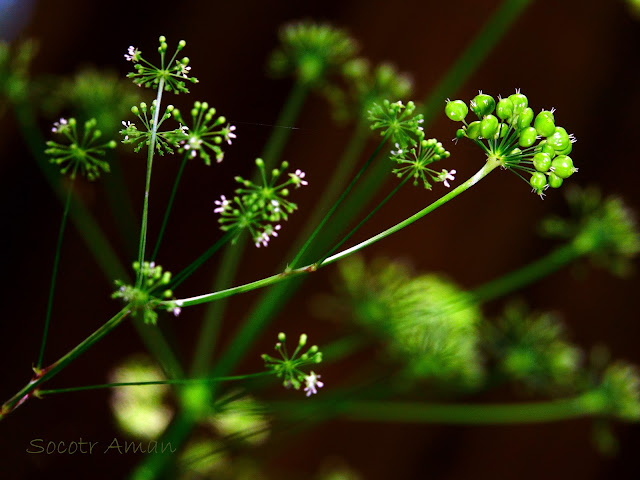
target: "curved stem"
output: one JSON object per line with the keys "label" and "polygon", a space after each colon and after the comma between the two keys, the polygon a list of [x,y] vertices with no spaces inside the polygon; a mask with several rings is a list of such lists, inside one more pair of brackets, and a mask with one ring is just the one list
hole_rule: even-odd
{"label": "curved stem", "polygon": [[55,252],[53,269],[50,286],[43,334],[39,356],[35,368],[37,370],[41,369],[48,333],[52,309],[55,288],[59,263],[61,248],[68,216],[73,190],[70,184],[65,203]]}
{"label": "curved stem", "polygon": [[330,209],[309,237],[298,253],[290,263],[286,270],[293,269],[309,247],[315,238],[335,211],[345,198],[359,179],[376,157],[390,136],[389,132],[379,144],[369,158],[353,178],[349,184],[344,190],[338,199]]}
{"label": "curved stem", "polygon": [[152,254],[150,259],[153,261],[156,259],[168,222],[170,214],[175,198],[177,191],[178,186],[185,167],[188,159],[187,155],[185,154],[182,161],[175,179],[167,206],[165,212],[161,228]]}
{"label": "curved stem", "polygon": [[473,186],[501,164],[498,159],[489,158],[485,164],[476,174],[453,190],[420,211],[401,222],[373,237],[339,253],[327,258],[320,264],[314,264],[278,274],[243,285],[199,296],[179,299],[181,305],[186,307],[210,302],[277,283],[290,278],[294,276],[312,272],[321,266],[327,265],[352,254],[402,229],[420,219],[432,211]]}
{"label": "curved stem", "polygon": [[62,357],[52,364],[38,372],[27,385],[26,385],[12,397],[2,405],[2,409],[0,415],[0,420],[35,394],[34,390],[41,384],[50,379],[99,340],[115,328],[131,313],[128,305],[119,312],[84,340]]}
{"label": "curved stem", "polygon": [[[155,105],[152,127],[150,143],[148,147],[148,152],[146,178],[145,192],[143,204],[143,210],[140,233],[138,257],[138,261],[140,268],[139,272],[142,272],[142,265],[144,261],[145,253],[148,222],[149,195],[153,160],[158,124],[159,115],[164,87],[164,79],[161,78],[158,85],[158,90]],[[141,287],[142,275],[138,272],[136,283],[137,288]]]}

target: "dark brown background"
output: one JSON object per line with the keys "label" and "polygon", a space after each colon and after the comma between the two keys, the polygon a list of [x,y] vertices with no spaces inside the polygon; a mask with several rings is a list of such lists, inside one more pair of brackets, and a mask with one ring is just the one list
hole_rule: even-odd
{"label": "dark brown background", "polygon": [[[219,236],[212,212],[214,198],[233,189],[232,175],[249,170],[271,130],[260,123],[273,124],[291,83],[264,76],[264,61],[277,42],[276,29],[286,21],[309,18],[345,27],[360,42],[362,54],[376,62],[389,60],[413,75],[417,100],[425,97],[499,2],[348,1],[106,2],[68,1],[40,1],[20,38],[38,38],[41,48],[33,69],[38,73],[71,74],[84,65],[96,65],[126,73],[129,66],[121,57],[130,43],[151,52],[160,33],[167,36],[170,45],[184,37],[195,75],[202,82],[192,89],[193,95],[175,100],[185,107],[196,98],[205,99],[238,125],[238,138],[220,166],[190,165],[183,181],[188,187],[176,206],[173,228],[167,234],[162,265],[184,265]],[[622,1],[581,2],[536,1],[456,96],[469,100],[479,88],[490,94],[507,94],[519,86],[535,109],[556,107],[556,120],[579,138],[572,156],[580,171],[570,182],[582,185],[597,183],[609,194],[621,194],[636,211],[640,206],[638,192],[637,115],[640,105],[638,61],[639,28]],[[327,457],[340,457],[367,479],[559,478],[638,478],[639,426],[619,425],[620,454],[611,460],[598,455],[590,443],[590,423],[584,420],[522,427],[457,427],[361,424],[333,421],[291,444],[275,440],[272,446],[255,452],[281,478],[311,478]],[[535,226],[545,214],[565,210],[559,192],[551,192],[542,203],[514,176],[499,172],[435,214],[368,250],[365,256],[409,257],[416,270],[442,272],[469,288],[544,254],[553,244],[535,236]],[[10,113],[3,117],[0,161],[4,297],[0,358],[3,369],[0,396],[8,397],[28,379],[37,354],[55,240],[61,209],[26,151]],[[24,453],[30,439],[109,441],[117,434],[110,419],[105,392],[76,394],[30,402],[0,424],[0,467],[3,478],[64,478],[120,478],[140,459],[133,456],[37,456]],[[626,282],[590,268],[576,278],[574,270],[564,270],[522,292],[522,296],[539,309],[561,309],[573,339],[584,347],[607,344],[615,357],[640,363],[637,277]],[[297,193],[300,209],[268,250],[248,250],[238,283],[272,274],[350,135],[349,128],[334,128],[325,102],[313,97],[305,108],[283,157],[307,172],[311,186]],[[107,299],[111,290],[73,228],[69,229],[64,248],[47,359],[57,358],[102,323],[118,307]],[[328,340],[336,336],[335,328],[310,313],[307,300],[316,292],[328,291],[336,270],[331,267],[316,274],[258,343],[256,353],[242,367],[251,372],[260,366],[257,354],[271,347],[276,331],[307,332],[312,339]],[[51,387],[101,382],[116,361],[142,348],[133,328],[125,324],[52,381]],[[418,210],[433,198],[433,194],[409,187],[358,236],[361,240]],[[189,358],[203,308],[188,310],[174,324],[182,358]],[[151,201],[160,204],[171,184],[178,160],[170,158],[156,161]],[[479,152],[460,144],[449,161],[461,180],[475,171],[482,162]],[[136,203],[142,198],[144,162],[140,157],[125,155],[129,193]],[[91,209],[111,236],[116,232],[99,185],[86,188]],[[224,331],[231,334],[254,295],[233,301]],[[428,134],[445,140],[453,136],[453,125],[442,115]],[[203,294],[214,264],[188,284]],[[159,223],[162,213],[156,208],[150,219],[151,230]],[[495,396],[495,400],[518,398],[507,391]]]}

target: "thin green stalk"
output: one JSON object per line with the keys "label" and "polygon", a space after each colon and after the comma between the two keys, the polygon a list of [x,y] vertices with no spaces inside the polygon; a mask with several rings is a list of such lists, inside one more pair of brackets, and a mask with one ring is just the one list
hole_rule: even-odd
{"label": "thin green stalk", "polygon": [[175,179],[170,196],[168,204],[166,208],[161,228],[151,257],[151,261],[155,260],[157,256],[168,222],[177,191],[178,186],[185,167],[188,159],[187,154],[185,154],[182,161]]}
{"label": "thin green stalk", "polygon": [[[315,271],[319,267],[331,264],[364,248],[410,225],[470,188],[500,165],[500,161],[492,157],[488,159],[484,166],[473,176],[453,190],[418,212],[384,231],[346,250],[327,258],[320,265],[316,263],[278,274],[239,286],[199,296],[179,299],[182,305],[186,307],[214,301],[234,295],[246,292],[277,283],[295,276]],[[234,342],[234,352],[237,347]]]}
{"label": "thin green stalk", "polygon": [[2,405],[2,409],[0,415],[0,420],[35,394],[34,390],[41,384],[49,380],[53,377],[94,344],[119,325],[130,313],[128,305],[119,312],[84,340],[66,354],[49,366],[43,369],[26,385],[12,397]]}
{"label": "thin green stalk", "polygon": [[76,392],[102,389],[135,386],[166,385],[186,385],[201,384],[216,383],[242,380],[273,375],[270,371],[268,372],[262,372],[251,374],[222,377],[192,378],[188,379],[175,379],[135,382],[120,382],[72,387],[56,389],[42,390],[38,390],[37,395],[40,397],[53,394]]}
{"label": "thin green stalk", "polygon": [[299,252],[290,263],[287,269],[293,269],[309,247],[315,238],[338,207],[346,197],[362,175],[371,164],[387,141],[391,133],[388,133],[379,144],[369,158],[353,178],[349,184],[344,190],[338,199],[330,209],[307,240]]}
{"label": "thin green stalk", "polygon": [[[276,125],[283,128],[274,128],[261,155],[266,169],[270,170],[281,155],[292,129],[286,128],[294,125],[297,118],[308,95],[309,87],[301,82],[296,82],[277,119]],[[215,343],[226,306],[226,302],[217,302],[207,308],[196,348],[194,354],[191,371],[196,375],[205,373],[208,369],[212,358]],[[213,282],[213,289],[217,290],[226,288],[233,282],[247,242],[246,237],[240,236],[234,245],[228,247],[223,256],[220,267]]]}
{"label": "thin green stalk", "polygon": [[586,253],[572,242],[562,246],[554,250],[547,255],[521,268],[480,286],[471,292],[472,296],[479,301],[486,302],[513,292],[552,273],[575,260]]}
{"label": "thin green stalk", "polygon": [[316,263],[320,265],[330,256],[333,254],[372,217],[376,214],[378,210],[390,200],[410,178],[414,178],[410,175],[406,175],[404,179],[362,220],[340,241],[326,254],[319,259]]}
{"label": "thin green stalk", "polygon": [[342,418],[359,421],[428,423],[437,423],[471,425],[504,424],[541,423],[579,418],[599,413],[586,400],[585,394],[577,397],[551,401],[514,404],[465,405],[455,404],[427,404],[403,402],[350,402]]}
{"label": "thin green stalk", "polygon": [[48,300],[43,334],[39,356],[35,368],[37,370],[41,369],[48,333],[52,309],[55,288],[60,257],[61,247],[67,222],[68,216],[73,190],[70,184],[65,203],[57,241],[56,247]]}
{"label": "thin green stalk", "polygon": [[[164,87],[164,79],[161,78],[158,85],[158,89],[153,119],[150,143],[148,147],[148,152],[146,178],[145,191],[143,205],[143,209],[140,233],[139,245],[138,262],[140,266],[140,273],[142,270],[142,265],[144,261],[145,254],[148,220],[149,196],[152,168],[158,124],[159,115]],[[140,288],[142,280],[142,274],[137,274],[136,287]]]}
{"label": "thin green stalk", "polygon": [[186,267],[174,277],[169,287],[173,290],[177,288],[181,284],[199,268],[203,264],[217,251],[234,237],[235,232],[228,232],[188,266]]}

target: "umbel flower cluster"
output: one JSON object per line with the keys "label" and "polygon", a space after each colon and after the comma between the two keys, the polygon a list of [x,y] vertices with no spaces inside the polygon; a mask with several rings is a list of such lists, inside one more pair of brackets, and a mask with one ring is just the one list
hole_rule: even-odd
{"label": "umbel flower cluster", "polygon": [[315,374],[312,370],[308,375],[300,369],[308,365],[318,364],[322,362],[322,354],[316,345],[311,346],[307,351],[298,357],[298,355],[307,342],[307,334],[300,335],[298,344],[293,354],[289,357],[285,344],[286,336],[284,333],[279,333],[275,349],[281,357],[281,359],[275,358],[265,354],[262,355],[266,368],[272,370],[277,377],[283,379],[283,385],[287,388],[294,388],[298,391],[304,382],[305,386],[304,390],[307,396],[317,393],[317,388],[323,387],[323,382],[319,381],[320,375]]}
{"label": "umbel flower cluster", "polygon": [[[480,92],[470,103],[469,108],[463,100],[448,101],[444,111],[451,120],[463,122],[464,126],[457,131],[456,139],[465,137],[473,141],[483,149],[489,158],[493,158],[501,163],[502,167],[511,170],[527,181],[518,171],[531,175],[528,181],[535,193],[543,197],[545,191],[548,187],[559,188],[565,180],[578,170],[573,164],[570,155],[575,138],[555,123],[554,109],[540,111],[536,116],[528,104],[528,98],[517,89],[515,93],[506,98],[498,97],[497,105],[492,96]],[[467,123],[466,118],[470,108],[478,119]]]}
{"label": "umbel flower cluster", "polygon": [[446,187],[450,187],[449,180],[454,180],[455,170],[448,171],[444,169],[439,173],[428,166],[441,159],[450,157],[450,153],[444,149],[441,142],[434,138],[426,140],[422,124],[424,119],[422,114],[414,114],[417,106],[410,100],[406,106],[400,101],[392,103],[385,99],[381,104],[373,103],[368,113],[372,130],[381,129],[381,136],[390,137],[395,144],[396,150],[391,150],[391,158],[398,166],[392,171],[399,178],[413,177],[416,187],[421,179],[424,187],[429,190],[433,187],[429,181],[438,182],[443,182]]}
{"label": "umbel flower cluster", "polygon": [[256,247],[267,246],[271,238],[278,236],[278,232],[281,228],[280,221],[287,220],[289,215],[297,209],[297,205],[288,199],[290,191],[288,187],[298,188],[309,184],[305,179],[305,173],[298,169],[291,173],[282,181],[281,176],[289,166],[288,162],[282,162],[280,169],[274,168],[268,176],[263,159],[258,158],[255,163],[259,170],[261,183],[257,184],[238,176],[234,179],[242,186],[235,191],[236,195],[231,201],[222,195],[220,199],[215,201],[216,207],[213,212],[220,214],[220,221],[222,231],[230,231],[237,237],[245,229],[249,232]]}
{"label": "umbel flower cluster", "polygon": [[137,262],[133,262],[133,268],[139,279],[139,285],[129,285],[119,280],[115,282],[118,289],[112,294],[112,298],[119,298],[131,306],[133,317],[142,312],[144,323],[155,325],[157,321],[157,314],[155,310],[159,307],[172,313],[177,317],[181,311],[181,305],[179,301],[173,302],[165,302],[173,297],[173,292],[168,287],[172,276],[170,272],[164,270],[153,262],[145,262],[141,265]]}
{"label": "umbel flower cluster", "polygon": [[44,152],[50,156],[50,162],[60,166],[62,174],[69,173],[71,178],[75,179],[76,173],[80,173],[92,181],[97,179],[102,171],[108,173],[110,169],[108,162],[100,158],[104,156],[107,149],[114,149],[117,143],[113,140],[104,143],[100,141],[103,132],[96,128],[96,119],[91,119],[84,123],[84,131],[79,136],[76,118],[60,118],[52,127],[51,131],[65,138],[66,142],[62,143],[47,141],[48,148]]}

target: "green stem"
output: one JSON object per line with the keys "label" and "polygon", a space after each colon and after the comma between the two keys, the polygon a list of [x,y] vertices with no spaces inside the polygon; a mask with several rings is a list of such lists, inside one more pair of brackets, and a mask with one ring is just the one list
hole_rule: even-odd
{"label": "green stem", "polygon": [[[591,393],[575,397],[544,402],[534,402],[515,404],[482,404],[478,405],[462,404],[434,404],[413,402],[369,401],[348,401],[343,403],[337,402],[334,407],[342,418],[355,421],[409,423],[431,423],[465,425],[520,424],[552,422],[595,415],[601,413],[589,400]],[[293,414],[305,419],[313,415],[309,409],[317,410],[323,405],[301,405],[297,402],[280,402],[269,405],[275,410],[285,412],[288,418]]]}
{"label": "green stem", "polygon": [[380,208],[389,201],[412,176],[413,175],[406,175],[404,179],[399,184],[362,220],[340,241],[326,254],[318,261],[316,263],[320,265],[330,256],[336,251],[354,234],[371,218],[375,215]]}
{"label": "green stem", "polygon": [[474,298],[479,301],[484,302],[506,295],[540,279],[552,273],[573,261],[586,253],[582,250],[576,247],[574,243],[569,243],[558,248],[547,255],[521,268],[480,286],[471,292]]}
{"label": "green stem", "polygon": [[477,173],[453,190],[420,211],[386,230],[354,246],[328,258],[320,264],[314,264],[278,274],[250,283],[203,295],[180,299],[181,304],[186,307],[214,301],[274,284],[298,275],[312,272],[321,266],[325,266],[352,254],[406,227],[420,219],[429,213],[470,188],[500,165],[500,161],[491,157]]}
{"label": "green stem", "polygon": [[6,402],[2,406],[2,410],[0,414],[1,419],[34,395],[34,390],[41,384],[49,380],[53,377],[94,344],[119,325],[130,313],[129,306],[127,306],[118,313],[61,358],[35,375],[31,381]]}
{"label": "green stem", "polygon": [[167,226],[170,214],[175,198],[180,180],[187,162],[188,156],[185,154],[182,161],[175,179],[170,196],[168,204],[166,208],[161,228],[151,257],[151,261],[154,261],[156,259],[160,246],[162,240]]}
{"label": "green stem", "polygon": [[60,257],[61,247],[67,222],[72,195],[73,190],[70,184],[65,203],[55,252],[54,262],[48,300],[43,334],[39,356],[35,369],[38,370],[41,368],[49,329],[54,294]]}
{"label": "green stem", "polygon": [[146,242],[148,222],[149,194],[152,168],[155,146],[159,115],[164,87],[164,79],[161,78],[158,85],[158,89],[153,119],[150,143],[148,147],[148,152],[145,191],[143,205],[143,210],[140,233],[138,260],[140,267],[136,282],[136,287],[140,288],[143,279],[141,273],[145,255]]}
{"label": "green stem", "polygon": [[203,384],[242,380],[273,375],[273,372],[258,372],[260,373],[222,377],[193,378],[191,379],[175,379],[137,382],[121,382],[73,387],[57,389],[43,390],[38,390],[37,395],[41,397],[48,395],[55,394],[112,388],[134,386],[167,385],[182,385]]}
{"label": "green stem", "polygon": [[[276,125],[263,150],[262,157],[267,170],[271,169],[280,157],[291,132],[291,128],[295,123],[309,92],[308,86],[299,81],[295,84],[276,121]],[[191,369],[193,374],[202,374],[207,371],[213,355],[214,347],[227,302],[217,302],[207,308],[195,351]],[[218,290],[228,287],[234,279],[247,242],[245,236],[240,236],[235,245],[228,247],[224,254],[212,288]]]}
{"label": "green stem", "polygon": [[346,197],[356,183],[377,156],[380,151],[390,136],[390,132],[383,139],[369,158],[353,178],[349,184],[344,190],[338,199],[326,214],[298,253],[288,266],[287,270],[293,269],[309,247],[315,238],[338,207]]}

